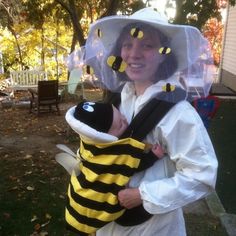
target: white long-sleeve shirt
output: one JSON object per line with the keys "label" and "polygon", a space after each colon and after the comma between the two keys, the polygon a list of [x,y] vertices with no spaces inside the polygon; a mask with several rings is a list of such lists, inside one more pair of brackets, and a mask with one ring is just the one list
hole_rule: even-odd
{"label": "white long-sleeve shirt", "polygon": [[[139,225],[131,227],[123,227],[113,222],[104,227],[97,232],[97,236],[138,236],[153,236],[160,236],[173,235],[182,236],[186,235],[182,210],[182,206],[204,197],[210,193],[215,187],[218,163],[216,157],[211,141],[200,117],[193,107],[187,101],[182,101],[175,105],[147,136],[146,141],[153,144],[158,142],[166,148],[168,155],[154,164],[153,166],[142,172],[135,174],[131,180],[129,186],[139,188],[144,208],[150,213],[155,214],[152,218],[145,222]],[[122,92],[120,109],[130,123],[133,116],[137,114],[144,105],[162,89],[162,84],[160,82],[151,86],[142,95],[136,98],[133,86],[130,82],[126,84]]]}

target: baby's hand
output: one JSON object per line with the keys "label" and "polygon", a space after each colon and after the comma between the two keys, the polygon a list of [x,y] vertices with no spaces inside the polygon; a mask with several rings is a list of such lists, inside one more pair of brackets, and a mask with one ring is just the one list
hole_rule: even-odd
{"label": "baby's hand", "polygon": [[158,144],[154,144],[152,147],[152,151],[159,159],[163,157],[165,153],[165,150]]}

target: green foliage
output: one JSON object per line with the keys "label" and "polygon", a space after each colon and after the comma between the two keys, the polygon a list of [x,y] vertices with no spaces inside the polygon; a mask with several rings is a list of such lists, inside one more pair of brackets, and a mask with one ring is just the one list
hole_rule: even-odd
{"label": "green foliage", "polygon": [[[135,11],[148,5],[149,1],[135,0],[128,1],[126,0],[82,0],[78,1],[72,0],[24,0],[20,1],[14,0],[0,0],[0,12],[1,16],[0,23],[0,43],[3,56],[5,71],[14,70],[19,70],[27,68],[36,68],[41,67],[51,72],[52,77],[59,76],[65,80],[67,77],[67,70],[64,64],[64,57],[76,48],[77,45],[83,45],[87,36],[89,24],[99,18],[110,15],[114,15],[118,12],[122,14],[131,14]],[[175,23],[186,24],[190,24],[202,29],[208,19],[213,17],[220,20],[220,10],[219,6],[226,6],[227,0],[167,0],[167,6],[170,7],[176,6],[176,17],[171,20]],[[235,0],[229,0],[230,5],[235,5]]]}
{"label": "green foliage", "polygon": [[[43,67],[46,70],[50,72],[51,76],[55,78],[57,76],[56,72],[57,62],[56,64],[55,53],[57,49],[57,55],[59,70],[59,75],[62,81],[67,79],[67,70],[64,62],[64,58],[69,52],[70,46],[70,42],[72,31],[67,29],[69,28],[62,24],[57,25],[48,18],[46,23],[44,23],[44,30],[36,29],[27,22],[23,22],[15,26],[15,30],[17,31],[17,39],[20,46],[23,60],[23,69],[31,69]],[[0,39],[1,50],[3,54],[3,62],[5,71],[14,70],[20,70],[19,60],[19,54],[16,48],[16,44],[15,39],[11,33],[6,29],[1,29],[0,32],[2,36]],[[56,29],[58,29],[58,39],[56,39]],[[44,57],[44,63],[42,63],[42,54]]]}
{"label": "green foliage", "polygon": [[167,0],[167,7],[172,8],[176,5],[176,15],[174,19],[172,19],[173,22],[179,24],[188,24],[196,27],[201,30],[202,28],[210,18],[215,18],[220,21],[221,19],[221,9],[227,7],[227,4],[234,6],[236,1],[234,0]]}
{"label": "green foliage", "polygon": [[[49,163],[53,166],[53,156],[43,154],[39,152],[35,154],[36,164],[32,173],[31,169],[33,161],[26,159],[18,160],[19,155],[9,156],[13,161],[8,162],[5,160],[1,160],[1,165],[0,169],[3,177],[0,181],[1,188],[0,186],[1,193],[0,193],[1,205],[1,210],[0,221],[1,221],[0,234],[3,235],[73,235],[66,231],[64,220],[64,211],[65,201],[68,179],[67,173],[59,166],[55,165],[52,167],[48,168]],[[43,155],[46,161],[42,162]],[[13,175],[11,173],[14,168]],[[18,168],[20,164],[21,168]]]}
{"label": "green foliage", "polygon": [[[67,71],[64,62],[64,56],[74,49],[77,43],[81,46],[85,41],[89,24],[98,18],[114,14],[118,11],[126,14],[130,14],[137,9],[144,7],[144,3],[140,0],[132,1],[120,0],[92,1],[80,0],[82,1],[66,0],[27,0],[21,1],[12,0],[4,2],[4,7],[0,7],[0,11],[4,12],[4,16],[0,22],[3,27],[0,31],[5,31],[5,26],[12,33],[7,36],[0,37],[0,40],[3,56],[5,71],[14,70],[28,69],[41,67],[49,71],[52,77],[59,76],[64,80],[67,78]],[[7,11],[7,6],[13,7],[14,5],[18,6],[14,12]]]}
{"label": "green foliage", "polygon": [[[200,29],[202,28],[208,19],[213,17],[218,19],[220,20],[221,18],[220,9],[218,5],[216,0],[194,0],[196,1],[188,0],[177,0],[175,1],[176,7],[176,14],[175,18],[172,22],[179,24],[188,24],[196,27]],[[169,0],[168,3],[173,2]]]}

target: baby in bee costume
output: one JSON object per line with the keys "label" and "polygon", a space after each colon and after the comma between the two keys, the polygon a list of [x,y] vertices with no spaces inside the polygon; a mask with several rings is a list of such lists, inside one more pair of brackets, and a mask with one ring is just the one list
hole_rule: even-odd
{"label": "baby in bee costume", "polygon": [[163,157],[164,152],[160,145],[157,144],[152,146],[138,141],[132,138],[127,138],[117,139],[125,131],[128,126],[127,122],[123,115],[113,105],[109,104],[90,102],[83,102],[74,107],[70,108],[66,114],[66,119],[71,128],[81,136],[80,147],[77,154],[80,160],[77,168],[79,172],[74,171],[71,176],[71,179],[68,190],[68,201],[66,209],[66,219],[68,228],[82,235],[87,235],[94,232],[108,223],[117,219],[123,214],[125,210],[119,203],[117,196],[118,192],[126,186],[131,176],[135,173],[148,168],[159,158]]}

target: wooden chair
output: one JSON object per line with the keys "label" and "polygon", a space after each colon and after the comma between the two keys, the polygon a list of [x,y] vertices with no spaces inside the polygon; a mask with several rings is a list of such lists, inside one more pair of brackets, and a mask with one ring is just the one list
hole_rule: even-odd
{"label": "wooden chair", "polygon": [[41,112],[51,112],[53,111],[52,107],[55,106],[56,109],[58,114],[60,114],[59,105],[58,84],[58,80],[50,80],[48,81],[38,81],[38,90],[36,91],[32,89],[28,89],[28,90],[31,94],[30,105],[30,112],[34,111],[36,107],[37,112],[38,116]]}

